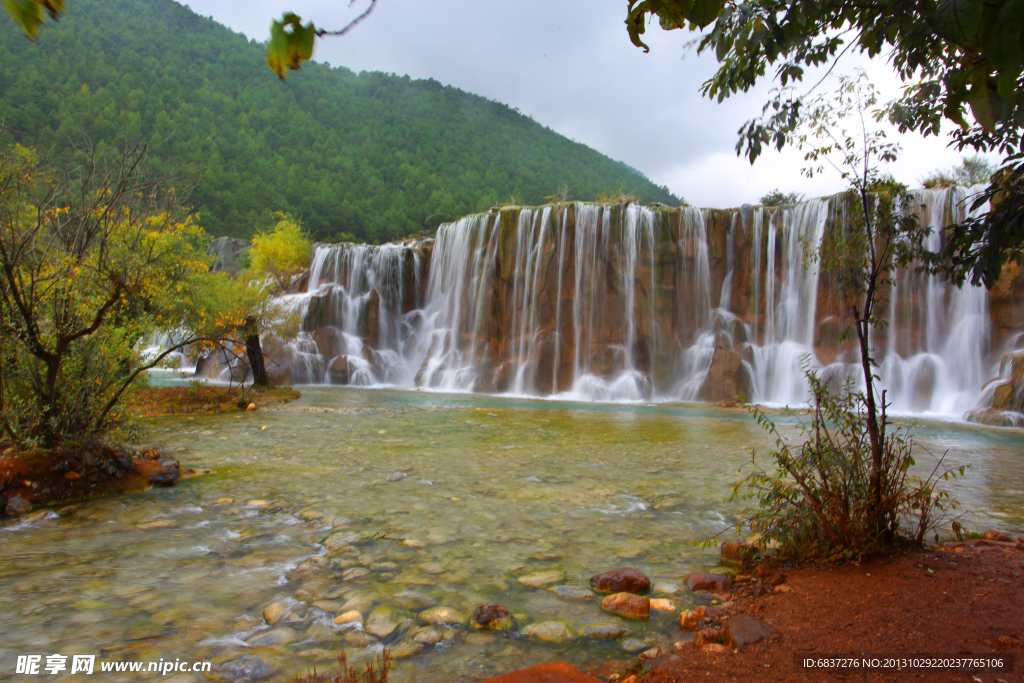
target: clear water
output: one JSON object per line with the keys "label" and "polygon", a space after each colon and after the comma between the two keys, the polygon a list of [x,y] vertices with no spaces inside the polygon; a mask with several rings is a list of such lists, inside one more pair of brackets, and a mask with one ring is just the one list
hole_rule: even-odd
{"label": "clear water", "polygon": [[[495,601],[507,606],[522,626],[551,619],[564,619],[578,632],[587,624],[618,620],[600,611],[598,597],[576,602],[516,581],[523,575],[550,570],[565,572],[560,585],[585,587],[591,574],[629,565],[681,590],[669,596],[682,608],[703,601],[681,587],[686,573],[717,567],[717,551],[691,545],[729,525],[744,508],[728,501],[729,486],[754,447],[762,451],[770,442],[744,412],[679,405],[608,405],[400,391],[304,387],[302,399],[279,409],[233,415],[147,420],[145,440],[174,452],[184,466],[213,468],[214,474],[136,495],[89,502],[38,524],[10,524],[0,530],[0,677],[13,676],[17,654],[100,654],[111,659],[210,659],[219,663],[250,653],[276,667],[271,681],[288,681],[311,665],[331,673],[335,653],[344,648],[352,661],[370,657],[374,650],[331,619],[351,599],[367,614],[377,606],[390,605],[411,622],[388,645],[399,652],[419,623],[403,592],[414,591],[427,602],[471,614],[479,604]],[[934,452],[947,450],[950,464],[973,463],[957,490],[972,527],[1024,532],[1024,446],[1018,433],[937,423],[918,426],[918,439]],[[444,644],[396,661],[394,681],[474,681],[554,658],[576,662],[630,658],[619,640],[578,639],[554,645],[461,628]],[[248,647],[241,641],[266,628],[259,615],[270,602],[287,601],[297,616],[295,642],[277,647]],[[681,637],[672,614],[654,613],[650,623],[629,622],[630,636],[665,646]],[[331,529],[357,537],[334,568],[315,559]],[[178,683],[207,680],[199,673],[163,677]],[[140,680],[147,675],[105,674],[108,680]],[[268,510],[246,504],[256,499],[276,505]],[[371,571],[353,578],[351,570],[361,567]]]}

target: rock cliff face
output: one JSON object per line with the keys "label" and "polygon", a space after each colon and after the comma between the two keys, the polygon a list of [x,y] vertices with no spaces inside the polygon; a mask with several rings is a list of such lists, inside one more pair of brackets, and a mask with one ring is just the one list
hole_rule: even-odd
{"label": "rock cliff face", "polygon": [[[724,402],[743,394],[761,402],[798,403],[807,395],[800,367],[809,362],[838,383],[857,363],[852,343],[837,340],[849,323],[844,295],[830,273],[821,273],[805,257],[835,225],[837,199],[812,201],[780,210],[747,207],[731,210],[649,208],[633,204],[506,207],[440,227],[435,239],[386,245],[318,245],[308,279],[304,331],[282,358],[297,383],[384,384],[534,395],[561,394],[591,400],[647,400],[655,397]],[[977,287],[956,290],[929,276],[899,272],[885,295],[888,326],[878,330],[874,340],[882,378],[896,411],[962,413],[976,406],[997,355],[1024,329],[1021,273],[1011,268],[990,297]],[[936,240],[962,204],[956,190],[918,192],[921,219],[933,226]]]}
{"label": "rock cliff face", "polygon": [[237,261],[238,257],[249,249],[249,243],[245,240],[228,237],[219,237],[212,240],[207,250],[208,255],[214,256],[218,258],[211,267],[211,272],[237,272],[242,268]]}

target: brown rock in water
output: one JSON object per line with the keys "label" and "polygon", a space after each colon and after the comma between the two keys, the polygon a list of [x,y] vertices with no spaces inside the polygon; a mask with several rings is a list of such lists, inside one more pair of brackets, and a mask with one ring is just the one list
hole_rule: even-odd
{"label": "brown rock in water", "polygon": [[336,385],[348,385],[350,378],[350,370],[347,356],[339,356],[332,361],[328,369],[330,383]]}
{"label": "brown rock in water", "polygon": [[148,478],[150,482],[159,486],[172,486],[177,483],[180,478],[180,472],[178,467],[165,467],[157,471],[151,473]]}
{"label": "brown rock in water", "polygon": [[684,631],[696,631],[699,627],[700,615],[695,611],[684,611],[679,616],[679,626]]}
{"label": "brown rock in water", "polygon": [[617,615],[629,618],[643,620],[649,619],[650,607],[650,602],[648,598],[625,592],[621,592],[606,596],[601,604],[602,608]]}
{"label": "brown rock in water", "polygon": [[504,607],[497,603],[487,603],[478,607],[473,616],[471,624],[474,628],[486,630],[508,630],[512,625],[512,619],[509,611]]}
{"label": "brown rock in water", "polygon": [[733,584],[732,580],[725,576],[703,572],[689,574],[686,578],[686,583],[688,588],[692,591],[704,590],[717,593],[726,592],[732,589]]}
{"label": "brown rock in water", "polygon": [[590,585],[592,589],[600,593],[631,593],[639,595],[648,592],[651,586],[650,579],[640,571],[629,568],[624,568],[610,571],[590,577]]}
{"label": "brown rock in water", "polygon": [[722,641],[725,646],[735,651],[740,651],[746,646],[760,641],[775,634],[776,630],[764,621],[747,615],[738,615],[726,621],[722,631]]}
{"label": "brown rock in water", "polygon": [[739,540],[723,543],[721,547],[721,561],[736,564],[743,564],[750,555],[754,548],[748,545],[745,539],[740,538]]}
{"label": "brown rock in water", "polygon": [[715,350],[710,367],[698,395],[699,400],[712,403],[734,400],[741,394],[747,396],[751,395],[751,380],[750,375],[740,355],[724,348],[718,346]]}
{"label": "brown rock in water", "polygon": [[991,530],[987,530],[983,535],[984,540],[1014,543],[1013,537],[1008,534]]}
{"label": "brown rock in water", "polygon": [[552,662],[509,673],[486,681],[483,683],[601,683],[600,680],[584,674],[575,667],[565,662]]}

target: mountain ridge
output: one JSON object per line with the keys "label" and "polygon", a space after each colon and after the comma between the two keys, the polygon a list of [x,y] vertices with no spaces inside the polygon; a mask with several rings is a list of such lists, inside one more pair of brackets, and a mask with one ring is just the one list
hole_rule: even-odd
{"label": "mountain ridge", "polygon": [[432,230],[439,223],[507,201],[539,205],[567,185],[570,200],[620,192],[675,205],[682,201],[625,164],[560,135],[510,107],[438,82],[311,62],[283,83],[264,65],[262,45],[170,0],[76,0],[61,21],[49,24],[32,43],[3,12],[0,26],[0,112],[16,141],[46,150],[66,150],[69,141],[85,136],[106,148],[125,138],[148,140],[152,147],[151,165],[158,174],[180,163],[203,177],[190,199],[210,234],[247,238],[271,221],[271,211],[287,211],[299,215],[316,240],[354,239],[381,242]]}

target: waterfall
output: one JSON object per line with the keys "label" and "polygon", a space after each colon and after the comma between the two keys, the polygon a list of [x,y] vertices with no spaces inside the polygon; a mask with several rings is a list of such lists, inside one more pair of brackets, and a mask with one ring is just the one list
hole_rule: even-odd
{"label": "waterfall", "polygon": [[[387,245],[316,245],[306,291],[292,295],[303,329],[276,360],[290,365],[293,382],[399,387],[607,401],[711,400],[713,384],[727,379],[758,403],[795,405],[808,399],[802,369],[809,365],[835,385],[848,376],[860,381],[855,344],[837,339],[849,319],[839,283],[812,258],[827,231],[842,225],[843,202],[839,196],[771,209],[745,206],[736,210],[650,208],[634,203],[610,204],[575,203],[532,207],[506,207],[439,226],[435,237]],[[897,273],[880,294],[887,325],[874,331],[871,341],[881,383],[894,412],[958,416],[978,403],[983,383],[994,372],[987,292],[977,287],[952,288],[938,276],[920,274],[912,266]],[[914,212],[930,231],[927,247],[939,249],[945,225],[964,219],[967,190],[921,190],[913,194]]]}

